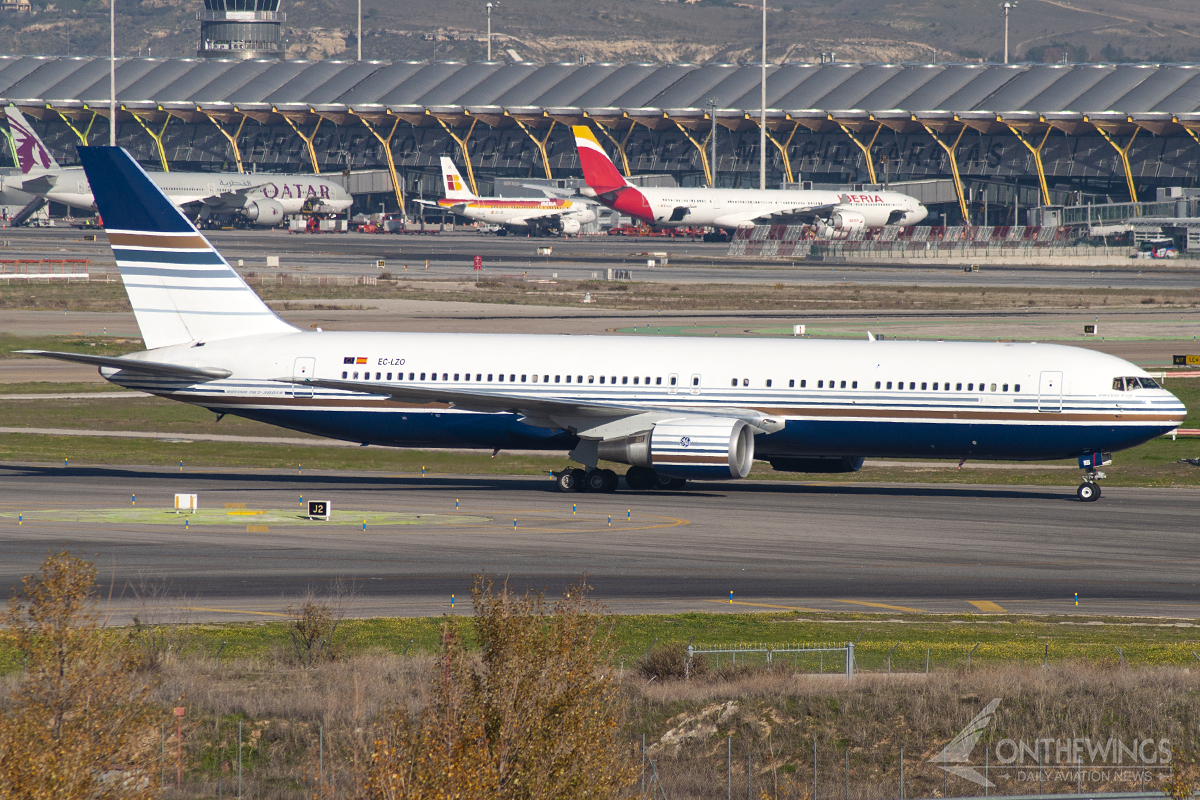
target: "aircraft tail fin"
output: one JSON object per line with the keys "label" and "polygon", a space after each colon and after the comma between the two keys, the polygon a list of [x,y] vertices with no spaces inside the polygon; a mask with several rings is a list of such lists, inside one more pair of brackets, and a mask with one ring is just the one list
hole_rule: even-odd
{"label": "aircraft tail fin", "polygon": [[123,148],[82,146],[77,148],[127,293],[147,349],[201,341],[210,341],[259,334],[292,332],[297,330],[274,314],[178,208],[174,206],[138,164]]}
{"label": "aircraft tail fin", "polygon": [[34,169],[49,170],[58,170],[60,166],[20,111],[13,104],[5,108],[5,113],[12,136],[18,164],[23,174],[28,174]]}
{"label": "aircraft tail fin", "polygon": [[629,185],[625,178],[619,172],[590,129],[586,126],[573,126],[576,144],[585,180],[588,186],[598,194],[615,191]]}
{"label": "aircraft tail fin", "polygon": [[467,184],[450,158],[443,156],[440,160],[446,200],[472,200],[477,198]]}

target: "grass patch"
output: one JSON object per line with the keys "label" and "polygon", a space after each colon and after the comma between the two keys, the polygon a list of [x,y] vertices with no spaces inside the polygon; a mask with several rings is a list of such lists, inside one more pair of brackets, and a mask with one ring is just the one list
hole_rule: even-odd
{"label": "grass patch", "polygon": [[50,382],[46,381],[19,383],[0,383],[0,395],[88,393],[127,392],[126,388],[99,379],[94,382]]}
{"label": "grass patch", "polygon": [[[785,613],[696,613],[665,615],[614,615],[617,656],[628,668],[652,646],[692,641],[697,648],[748,647],[842,646],[855,641],[856,669],[866,672],[887,672],[887,655],[891,651],[893,671],[924,672],[927,650],[932,670],[966,668],[968,652],[979,644],[971,659],[972,666],[1041,665],[1049,647],[1049,664],[1078,660],[1117,662],[1119,649],[1130,666],[1193,665],[1199,662],[1192,651],[1200,651],[1200,626],[1187,621],[1109,617],[1027,617],[1019,615],[905,615],[901,620],[877,614]],[[442,622],[448,619],[471,641],[471,617],[348,619],[341,624],[348,656],[373,652],[432,654],[440,651]],[[197,656],[261,660],[285,650],[289,639],[285,621],[256,623],[195,624],[171,626],[182,653]],[[0,673],[8,674],[20,668],[13,650],[0,646]],[[826,673],[845,670],[841,655],[829,652],[824,658]],[[765,655],[748,655],[749,663],[765,664]],[[463,603],[458,614],[470,614],[469,603]],[[800,656],[813,661],[813,671],[820,669],[815,656]],[[793,657],[780,655],[790,664]]]}
{"label": "grass patch", "polygon": [[[0,333],[0,358],[37,358],[37,356],[27,356],[14,351],[30,349],[85,353],[91,355],[118,356],[143,350],[144,346],[141,338],[77,334],[29,336],[20,336],[9,333]],[[98,309],[82,309],[90,311]]]}
{"label": "grass patch", "polygon": [[[1096,288],[1089,289],[1031,288],[996,286],[894,286],[855,282],[870,273],[840,268],[848,281],[834,285],[814,285],[636,282],[571,281],[535,282],[515,277],[486,276],[479,281],[441,280],[420,278],[379,281],[375,286],[335,286],[303,285],[286,275],[282,281],[276,276],[245,275],[248,282],[263,299],[280,309],[365,309],[371,306],[346,301],[411,299],[550,306],[579,304],[586,292],[591,294],[596,307],[637,310],[894,310],[917,309],[974,310],[1044,308],[1191,308],[1200,303],[1200,288],[1148,296],[1144,290]],[[96,311],[130,311],[129,304],[121,283],[92,282],[27,286],[0,286],[0,309]],[[288,303],[303,300],[332,301],[315,305]]]}

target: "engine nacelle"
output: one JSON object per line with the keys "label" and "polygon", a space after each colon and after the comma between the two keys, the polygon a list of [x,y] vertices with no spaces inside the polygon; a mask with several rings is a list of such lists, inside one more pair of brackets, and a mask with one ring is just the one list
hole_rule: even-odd
{"label": "engine nacelle", "polygon": [[866,218],[861,212],[838,210],[832,216],[831,223],[833,228],[849,229],[867,227]]}
{"label": "engine nacelle", "polygon": [[754,429],[743,420],[723,417],[683,417],[659,422],[648,432],[598,443],[598,454],[601,459],[652,468],[661,476],[700,480],[722,480],[745,478],[750,472],[754,459]]}
{"label": "engine nacelle", "polygon": [[281,223],[285,212],[282,204],[273,200],[260,198],[249,202],[242,210],[243,215],[257,226],[274,226]]}
{"label": "engine nacelle", "polygon": [[561,233],[567,235],[577,234],[581,229],[581,225],[579,221],[573,218],[566,218],[561,220]]}
{"label": "engine nacelle", "polygon": [[777,457],[767,459],[775,471],[830,474],[856,472],[860,470],[865,459],[860,456],[809,456],[807,457]]}

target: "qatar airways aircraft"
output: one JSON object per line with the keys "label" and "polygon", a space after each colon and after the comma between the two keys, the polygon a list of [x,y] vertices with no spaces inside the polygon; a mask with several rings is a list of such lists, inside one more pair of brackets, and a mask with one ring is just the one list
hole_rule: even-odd
{"label": "qatar airways aircraft", "polygon": [[[152,179],[176,206],[188,206],[201,217],[237,215],[256,225],[273,226],[281,223],[285,215],[303,212],[338,213],[350,207],[353,200],[340,183],[313,175],[162,172],[153,174]],[[22,191],[81,210],[92,210],[96,208],[92,190],[81,167],[61,167],[19,110],[10,105],[5,110],[23,179],[10,178],[7,182]]]}
{"label": "qatar airways aircraft", "polygon": [[707,226],[728,230],[764,225],[806,223],[826,219],[833,228],[852,228],[889,225],[912,226],[926,218],[928,211],[918,200],[905,194],[888,191],[868,191],[853,193],[813,190],[724,189],[700,187],[645,188],[632,186],[618,171],[590,129],[585,126],[574,126],[575,140],[587,188],[581,190],[585,196],[594,197],[604,205],[651,225],[663,227],[681,227]]}
{"label": "qatar airways aircraft", "polygon": [[470,220],[501,226],[500,234],[529,232],[535,235],[553,233],[569,235],[579,233],[582,225],[596,221],[596,213],[583,202],[548,196],[544,199],[520,198],[503,199],[479,197],[470,190],[450,158],[442,156],[440,160],[444,187],[444,198],[437,201],[418,201],[424,205],[435,206]]}
{"label": "qatar airways aircraft", "polygon": [[614,491],[619,476],[599,460],[628,464],[624,482],[630,489],[682,488],[686,481],[746,478],[756,458],[783,472],[857,471],[864,457],[1028,460],[1078,458],[1085,475],[1078,497],[1094,501],[1108,452],[1144,443],[1177,427],[1186,416],[1183,404],[1132,363],[1090,350],[1042,344],[661,337],[630,339],[587,336],[327,332],[296,329],[275,315],[126,152],[118,148],[80,147],[80,156],[105,222],[110,243],[147,350],[120,357],[38,351],[27,353],[96,365],[107,380],[158,396],[332,438],[383,446],[560,450],[581,466],[555,474],[562,491]]}

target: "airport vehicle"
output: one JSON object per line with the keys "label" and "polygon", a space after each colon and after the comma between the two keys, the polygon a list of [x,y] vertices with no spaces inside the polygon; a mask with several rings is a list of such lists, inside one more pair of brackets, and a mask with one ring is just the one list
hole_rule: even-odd
{"label": "airport vehicle", "polygon": [[80,157],[108,226],[106,231],[147,350],[119,357],[31,350],[26,353],[94,365],[113,383],[213,410],[364,445],[561,450],[581,466],[556,473],[560,490],[614,491],[618,475],[597,465],[600,459],[629,465],[624,481],[632,489],[682,488],[686,481],[746,478],[756,458],[783,472],[845,472],[858,470],[865,457],[1031,460],[1077,458],[1086,474],[1078,496],[1094,501],[1108,452],[1134,446],[1176,428],[1185,417],[1185,406],[1138,367],[1112,355],[1066,346],[1038,344],[846,340],[638,337],[330,332],[298,330],[275,315],[127,153],[119,148],[80,147]]}
{"label": "airport vehicle", "polygon": [[1149,240],[1142,241],[1138,250],[1132,257],[1136,259],[1173,259],[1179,257],[1174,240],[1170,238],[1165,239]]}
{"label": "airport vehicle", "polygon": [[[202,220],[228,218],[236,218],[257,226],[274,226],[280,224],[286,215],[305,213],[338,213],[350,207],[353,200],[339,182],[312,175],[160,172],[151,174],[152,179],[175,205],[187,208],[190,213]],[[96,209],[91,188],[81,167],[60,167],[21,112],[12,105],[5,109],[23,177],[18,188],[40,198],[83,210]]]}
{"label": "airport vehicle", "polygon": [[812,190],[723,189],[702,187],[679,187],[663,188],[635,187],[622,176],[587,126],[574,126],[575,139],[586,184],[582,193],[621,213],[655,226],[668,227],[710,226],[728,231],[757,225],[808,223],[822,221],[833,228],[856,228],[888,225],[909,226],[917,224],[927,216],[927,209],[913,197],[892,191],[868,191],[852,193]]}
{"label": "airport vehicle", "polygon": [[597,218],[595,211],[582,202],[552,195],[548,191],[545,198],[486,198],[477,196],[470,190],[450,158],[442,156],[440,160],[444,187],[444,198],[437,201],[420,200],[419,203],[444,209],[469,220],[498,226],[497,234],[528,233],[534,236],[553,234],[573,235],[579,232],[584,224],[594,222]]}

